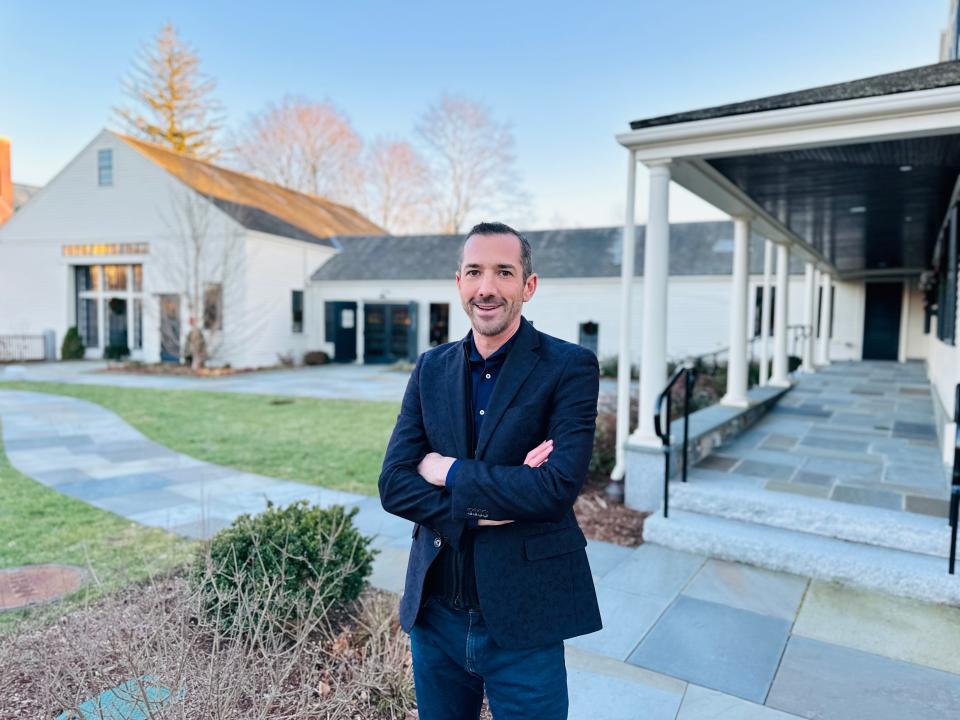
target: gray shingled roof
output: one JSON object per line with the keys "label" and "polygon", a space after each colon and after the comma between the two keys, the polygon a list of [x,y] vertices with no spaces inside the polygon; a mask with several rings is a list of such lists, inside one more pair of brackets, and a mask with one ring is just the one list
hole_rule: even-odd
{"label": "gray shingled roof", "polygon": [[866,78],[713,107],[632,121],[630,125],[632,130],[750,113],[915,91],[956,85],[960,85],[960,61],[949,61]]}
{"label": "gray shingled roof", "polygon": [[[397,280],[430,280],[451,278],[456,269],[463,240],[463,235],[425,235],[421,236],[368,236],[335,238],[342,250],[311,275],[314,281]],[[623,227],[602,228],[535,231],[524,233],[531,243],[534,269],[542,278],[619,277]],[[733,240],[732,222],[672,223],[670,233],[670,274],[675,276],[688,275],[729,275],[731,271]],[[763,273],[763,239],[755,235],[750,242],[750,265],[752,273]],[[645,227],[637,226],[635,276],[642,276]],[[791,273],[802,272],[803,263],[794,256],[791,263]]]}
{"label": "gray shingled roof", "polygon": [[13,186],[13,205],[14,211],[18,210],[37,192],[42,188],[38,186],[14,183]]}
{"label": "gray shingled roof", "polygon": [[228,201],[215,197],[207,196],[210,201],[220,209],[230,216],[245,228],[283,237],[300,240],[328,247],[335,247],[334,243],[328,238],[319,237],[310,233],[305,230],[290,223],[275,215],[252,206]]}

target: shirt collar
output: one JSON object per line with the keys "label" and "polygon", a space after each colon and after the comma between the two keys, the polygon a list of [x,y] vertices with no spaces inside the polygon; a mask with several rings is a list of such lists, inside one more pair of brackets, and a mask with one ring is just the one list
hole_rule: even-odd
{"label": "shirt collar", "polygon": [[[519,333],[519,328],[505,343],[486,359],[487,363],[502,361],[514,343]],[[468,348],[469,352],[469,360],[472,362],[484,362],[484,358],[480,354],[477,349],[474,340],[472,329],[468,334],[464,341]]]}

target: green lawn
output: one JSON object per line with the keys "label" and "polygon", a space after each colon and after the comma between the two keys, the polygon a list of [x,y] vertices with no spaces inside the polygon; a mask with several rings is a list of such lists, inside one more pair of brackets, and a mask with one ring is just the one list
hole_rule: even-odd
{"label": "green lawn", "polygon": [[[189,557],[193,544],[160,530],[146,528],[50,489],[17,472],[8,462],[0,438],[0,568],[50,562],[75,565],[86,569],[88,578],[85,587],[67,601],[66,607],[70,608],[133,581],[141,580],[155,573],[162,572],[182,563]],[[65,605],[59,604],[33,610],[0,613],[0,635],[25,619],[63,612]]]}
{"label": "green lawn", "polygon": [[140,389],[45,383],[12,382],[0,384],[0,392],[5,388],[45,392],[88,400],[110,409],[154,441],[195,458],[269,476],[369,495],[377,495],[377,480],[384,452],[399,409],[398,403],[311,399],[197,391]]}

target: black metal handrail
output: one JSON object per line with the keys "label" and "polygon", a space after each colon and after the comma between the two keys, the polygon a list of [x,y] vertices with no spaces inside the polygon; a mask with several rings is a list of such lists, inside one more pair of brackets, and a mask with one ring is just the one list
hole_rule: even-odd
{"label": "black metal handrail", "polygon": [[955,426],[955,445],[951,484],[950,517],[951,537],[949,563],[949,574],[954,574],[957,548],[958,516],[958,510],[960,510],[960,383],[955,390],[954,415],[953,419]]}
{"label": "black metal handrail", "polygon": [[[662,440],[665,459],[664,493],[663,516],[668,518],[670,465],[671,446],[670,435],[670,427],[672,419],[672,388],[684,377],[683,415],[684,423],[682,453],[682,481],[687,482],[687,468],[689,413],[689,402],[691,391],[696,379],[696,370],[692,364],[687,363],[676,369],[664,389],[657,398],[655,409],[654,425],[656,434]],[[666,424],[665,428],[662,420],[664,405],[666,409]]]}

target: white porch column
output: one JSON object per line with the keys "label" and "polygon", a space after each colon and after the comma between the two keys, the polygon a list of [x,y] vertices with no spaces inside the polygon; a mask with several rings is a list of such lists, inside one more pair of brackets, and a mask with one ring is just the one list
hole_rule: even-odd
{"label": "white porch column", "polygon": [[770,373],[769,363],[770,355],[769,349],[771,302],[771,278],[773,263],[773,241],[766,239],[764,245],[764,259],[763,282],[761,298],[760,360],[759,377],[760,386],[767,385]]}
{"label": "white porch column", "polygon": [[635,254],[636,155],[634,150],[628,150],[628,167],[626,209],[622,248],[618,371],[616,430],[616,462],[610,477],[614,480],[621,480],[625,473],[625,444],[630,431],[631,336],[630,327],[631,323],[632,287],[634,278]]}
{"label": "white porch column", "polygon": [[817,364],[825,366],[830,365],[829,353],[830,331],[830,321],[832,313],[832,279],[829,273],[824,272],[822,276],[822,288],[821,311],[820,321],[821,329],[818,349]]}
{"label": "white porch column", "polygon": [[788,374],[787,339],[788,297],[789,299],[788,284],[789,248],[783,244],[779,244],[777,250],[776,283],[776,300],[774,312],[774,344],[773,367],[770,384],[775,386],[786,387],[790,385]]}
{"label": "white porch column", "polygon": [[670,169],[668,161],[648,165],[650,174],[649,207],[645,238],[643,289],[643,316],[639,400],[639,426],[633,437],[634,441],[645,444],[660,444],[654,429],[654,415],[656,399],[666,383],[666,348],[667,286],[669,266],[669,223],[668,216]]}
{"label": "white porch column", "polygon": [[815,296],[816,270],[813,263],[807,262],[805,266],[804,302],[805,308],[805,323],[808,333],[803,341],[802,354],[802,370],[807,373],[814,372],[814,336],[816,331]]}
{"label": "white porch column", "polygon": [[726,393],[720,401],[724,406],[745,407],[749,404],[747,397],[748,373],[747,358],[747,334],[746,330],[748,286],[748,248],[750,229],[749,217],[734,217],[734,246],[731,289],[729,343]]}

